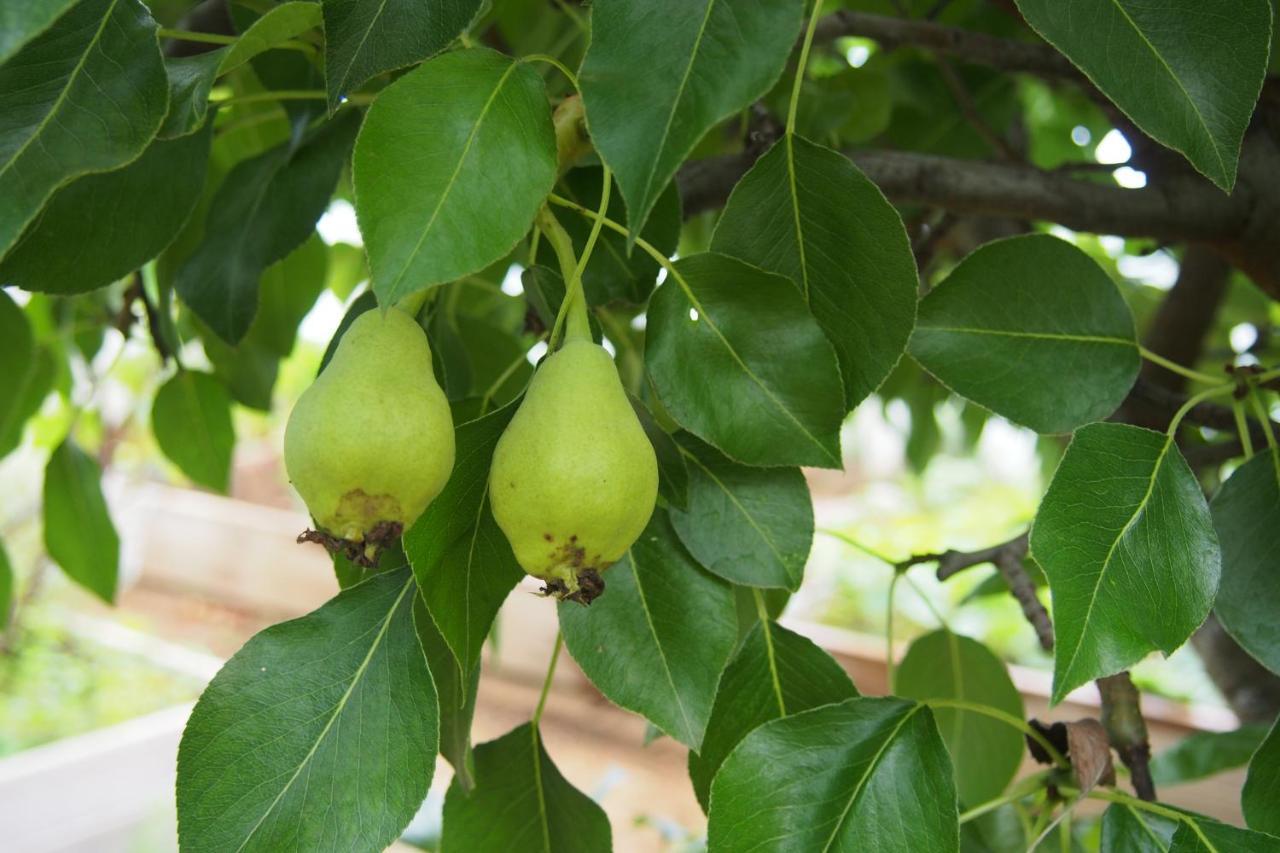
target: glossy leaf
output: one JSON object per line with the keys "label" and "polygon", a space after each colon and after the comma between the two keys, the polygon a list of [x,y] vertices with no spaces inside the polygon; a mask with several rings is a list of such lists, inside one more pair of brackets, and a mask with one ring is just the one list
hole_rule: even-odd
{"label": "glossy leaf", "polygon": [[685,257],[674,265],[678,275],[658,289],[650,302],[645,355],[648,372],[662,404],[676,421],[738,462],[749,465],[807,465],[840,468],[839,429],[844,411],[841,381],[834,353],[796,287],[787,279],[723,255],[708,253]]}
{"label": "glossy leaf", "polygon": [[545,853],[601,853],[612,849],[611,828],[602,808],[563,778],[543,747],[536,727],[526,722],[496,740],[478,746],[475,751],[476,787],[467,793],[455,779],[445,797],[441,846],[442,853],[506,853],[510,851],[541,851]]}
{"label": "glossy leaf", "polygon": [[1274,615],[1280,612],[1280,570],[1275,555],[1280,552],[1280,451],[1266,450],[1260,452],[1234,472],[1214,497],[1211,507],[1222,550],[1222,578],[1215,605],[1216,615],[1226,630],[1256,659],[1272,671],[1280,674],[1280,625]]}
{"label": "glossy leaf", "polygon": [[[945,699],[962,700],[996,708],[1018,719],[1025,718],[1021,696],[1012,682],[1003,662],[982,643],[943,629],[921,636],[912,643],[897,670],[893,687],[895,695],[918,700]],[[1016,775],[1024,754],[1023,739],[1019,732],[999,720],[959,709],[940,708],[933,711],[940,732],[951,756],[960,802],[970,806],[979,805],[999,796]]]}
{"label": "glossy leaf", "polygon": [[420,644],[426,657],[438,694],[440,721],[440,753],[453,765],[455,781],[469,791],[474,785],[474,767],[471,742],[471,727],[475,712],[481,668],[478,664],[468,672],[461,671],[452,651],[437,628],[422,598],[419,594],[414,601],[414,622]]}
{"label": "glossy leaf", "polygon": [[749,734],[727,758],[712,784],[708,830],[708,850],[712,853],[750,849],[776,851],[875,850],[887,853],[948,853],[957,850],[959,830],[956,798],[948,755],[927,706],[894,698],[856,698],[766,723]]}
{"label": "glossy leaf", "polygon": [[99,465],[70,439],[66,439],[53,452],[46,464],[43,495],[44,544],[49,555],[71,579],[108,603],[113,603],[116,591],[120,550],[120,542],[101,489]]}
{"label": "glossy leaf", "polygon": [[1242,793],[1242,806],[1247,825],[1252,829],[1280,837],[1280,721],[1278,721],[1252,757]]}
{"label": "glossy leaf", "polygon": [[1245,766],[1268,733],[1268,727],[1259,724],[1243,725],[1238,729],[1222,732],[1196,732],[1187,736],[1171,747],[1157,754],[1151,761],[1150,768],[1153,780],[1157,786],[1169,786],[1205,778],[1230,769]]}
{"label": "glossy leaf", "polygon": [[75,0],[7,0],[0,8],[0,63],[4,62],[23,45],[52,25],[56,19],[70,7]]}
{"label": "glossy leaf", "polygon": [[179,269],[174,286],[187,305],[225,341],[235,345],[249,329],[258,308],[258,282],[264,270],[299,246],[311,233],[317,220],[325,210],[359,124],[359,114],[350,110],[329,121],[307,141],[296,147],[286,144],[238,164],[223,181],[206,217],[204,240]]}
{"label": "glossy leaf", "polygon": [[880,191],[844,155],[790,134],[775,144],[736,185],[716,230],[711,248],[788,277],[798,286],[836,353],[844,384],[846,410],[851,410],[876,389],[903,355],[915,321],[918,281],[915,262],[902,220]]}
{"label": "glossy leaf", "polygon": [[688,501],[686,509],[670,509],[671,524],[692,556],[705,568],[735,584],[798,590],[812,543],[814,526],[812,502],[805,477],[797,468],[753,468],[737,464],[708,445],[684,433],[677,442],[688,471]]}
{"label": "glossy leaf", "polygon": [[391,304],[409,293],[473,274],[506,255],[525,233],[556,180],[556,150],[549,106],[542,81],[530,66],[486,49],[472,49],[444,54],[409,72],[382,91],[369,111],[354,154],[356,208],[371,267],[373,288],[382,304]]}
{"label": "glossy leaf", "polygon": [[744,737],[759,726],[777,718],[858,696],[858,692],[847,674],[835,659],[812,642],[774,623],[756,623],[725,670],[716,695],[705,737],[698,752],[689,752],[689,775],[700,804],[706,811],[713,779],[725,760]]}
{"label": "glossy leaf", "polygon": [[1243,829],[1208,818],[1196,815],[1193,821],[1183,821],[1174,834],[1168,853],[1256,853],[1280,853],[1280,838],[1267,834]]}
{"label": "glossy leaf", "polygon": [[168,107],[167,81],[152,18],[140,0],[80,0],[41,34],[30,41],[0,67],[0,102],[16,106],[0,112],[0,199],[0,257],[6,253],[51,194],[62,184],[83,174],[116,168],[133,160],[143,151],[159,128]]}
{"label": "glossy leaf", "polygon": [[1220,7],[1197,0],[1171,0],[1155,5],[1133,0],[1018,0],[1018,7],[1032,27],[1070,59],[1149,136],[1184,154],[1196,168],[1228,192],[1234,185],[1241,142],[1259,94],[1267,64],[1272,12],[1268,0],[1237,0],[1226,15]]}
{"label": "glossy leaf", "polygon": [[1091,258],[1067,242],[1047,235],[1029,235],[987,243],[968,256],[922,301],[910,348],[913,358],[953,391],[1007,418],[1042,433],[1062,433],[1110,415],[1124,399],[1136,378],[1140,363],[1132,315],[1113,282]]}
{"label": "glossy leaf", "polygon": [[224,492],[228,489],[235,436],[231,413],[231,397],[225,386],[211,374],[181,369],[156,392],[151,416],[153,432],[162,451],[193,481],[216,491]]}
{"label": "glossy leaf", "polygon": [[681,546],[665,514],[659,509],[625,558],[604,572],[605,592],[587,608],[570,601],[559,605],[560,623],[569,652],[595,686],[616,705],[640,713],[672,737],[695,750],[700,747],[708,723],[720,675],[735,645],[737,634],[734,604],[730,585],[702,570]]}
{"label": "glossy leaf", "polygon": [[430,615],[459,663],[461,672],[469,672],[478,663],[485,639],[504,600],[523,575],[507,541],[494,520],[488,502],[488,473],[494,447],[516,409],[514,403],[485,417],[459,426],[456,431],[455,465],[447,485],[405,535],[404,544]]}
{"label": "glossy leaf", "polygon": [[213,132],[212,121],[202,131],[171,140],[155,140],[134,162],[114,171],[84,176],[58,190],[0,264],[0,281],[28,290],[67,294],[80,293],[107,285],[134,271],[165,249],[179,233],[195,206],[203,188]]}
{"label": "glossy leaf", "polygon": [[1101,853],[1167,853],[1172,842],[1172,837],[1180,824],[1175,820],[1143,811],[1131,806],[1117,803],[1108,807],[1103,816],[1101,835]]}
{"label": "glossy leaf", "polygon": [[326,85],[330,110],[336,109],[342,97],[376,75],[417,63],[441,51],[465,31],[481,7],[481,0],[322,0],[326,41],[325,57]]}
{"label": "glossy leaf", "polygon": [[592,140],[603,161],[613,170],[626,202],[631,235],[638,234],[679,165],[712,126],[763,96],[778,78],[799,34],[803,5],[802,0],[775,0],[766,4],[748,0],[651,0],[642,4],[625,0],[597,0],[592,6],[590,44],[579,75]]}
{"label": "glossy leaf", "polygon": [[438,734],[437,695],[412,623],[414,583],[408,568],[374,577],[343,592],[309,615],[265,629],[249,641],[216,675],[193,710],[179,746],[177,796],[180,847],[190,851],[271,851],[283,849],[381,850],[397,838],[425,798],[434,768]]}
{"label": "glossy leaf", "polygon": [[1204,621],[1213,603],[1220,572],[1218,544],[1200,486],[1170,436],[1136,427],[1110,423],[1089,425],[1076,432],[1041,503],[1030,536],[1030,550],[1048,578],[1054,604],[1055,660],[1052,700],[1055,704],[1082,683],[1126,669],[1155,649],[1170,655]]}

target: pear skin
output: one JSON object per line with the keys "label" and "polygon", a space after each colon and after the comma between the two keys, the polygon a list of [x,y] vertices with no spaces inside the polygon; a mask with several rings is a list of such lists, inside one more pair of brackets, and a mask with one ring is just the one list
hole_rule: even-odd
{"label": "pear skin", "polygon": [[629,402],[610,354],[592,341],[572,338],[540,365],[516,414],[497,443],[490,472],[489,493],[493,514],[525,572],[547,581],[547,592],[587,604],[604,589],[599,573],[623,556],[648,523],[656,502],[658,475],[655,453]]}
{"label": "pear skin", "polygon": [[448,402],[433,373],[427,335],[403,309],[369,310],[355,320],[341,340],[328,366],[299,399],[289,418],[284,439],[285,464],[290,479],[320,528],[331,536],[354,543],[398,533],[411,525],[443,488],[452,471],[455,451],[453,425]]}

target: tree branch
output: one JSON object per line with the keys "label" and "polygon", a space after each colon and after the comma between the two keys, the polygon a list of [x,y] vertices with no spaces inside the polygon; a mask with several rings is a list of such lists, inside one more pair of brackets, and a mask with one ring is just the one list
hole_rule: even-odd
{"label": "tree branch", "polygon": [[1108,740],[1130,772],[1132,785],[1139,798],[1148,801],[1156,800],[1156,792],[1149,765],[1151,753],[1146,725],[1140,709],[1140,696],[1127,670],[1095,681],[1101,698],[1101,721],[1107,733]]}

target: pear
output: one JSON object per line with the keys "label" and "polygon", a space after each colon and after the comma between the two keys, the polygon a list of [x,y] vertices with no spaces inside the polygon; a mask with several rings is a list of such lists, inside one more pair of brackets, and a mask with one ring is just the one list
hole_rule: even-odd
{"label": "pear", "polygon": [[[396,307],[387,310],[372,309],[360,315],[343,336],[328,366],[298,400],[289,418],[284,437],[285,464],[290,479],[318,525],[328,535],[303,535],[333,548],[334,542],[387,544],[411,525],[443,488],[452,470],[455,452],[453,425],[448,402],[433,373],[427,336],[412,316]],[[347,548],[348,556],[360,555],[360,549]]]}
{"label": "pear", "polygon": [[647,525],[655,505],[659,477],[655,453],[627,397],[610,354],[591,340],[571,335],[563,346],[543,362],[532,380],[523,401],[496,445],[489,476],[489,493],[493,514],[525,572],[547,582],[545,592],[586,604],[604,590],[600,572],[623,556]]}

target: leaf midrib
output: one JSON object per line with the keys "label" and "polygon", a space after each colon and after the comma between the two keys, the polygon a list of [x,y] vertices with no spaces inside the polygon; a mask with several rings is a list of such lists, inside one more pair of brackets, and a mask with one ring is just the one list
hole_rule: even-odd
{"label": "leaf midrib", "polygon": [[926,332],[930,331],[947,333],[985,335],[1003,337],[1104,344],[1134,347],[1135,343],[1131,340],[1116,337],[1070,333],[1038,332],[991,329],[970,327],[940,326],[918,325],[918,330]]}
{"label": "leaf midrib", "polygon": [[914,707],[901,718],[879,747],[851,795],[840,817],[832,834],[823,848],[823,853],[827,853],[839,835],[840,831],[867,783],[874,774],[881,758],[906,723],[923,705],[917,702]]}
{"label": "leaf midrib", "polygon": [[653,638],[666,678],[686,727],[687,736],[692,740],[694,735],[694,728],[676,684],[664,649],[651,614],[643,588],[637,562],[633,553],[630,562],[638,596],[650,634]]}
{"label": "leaf midrib", "polygon": [[364,48],[368,38],[386,8],[388,0],[382,0],[360,39],[358,44],[351,54],[335,90],[332,94],[340,97],[346,86],[357,57]]}

